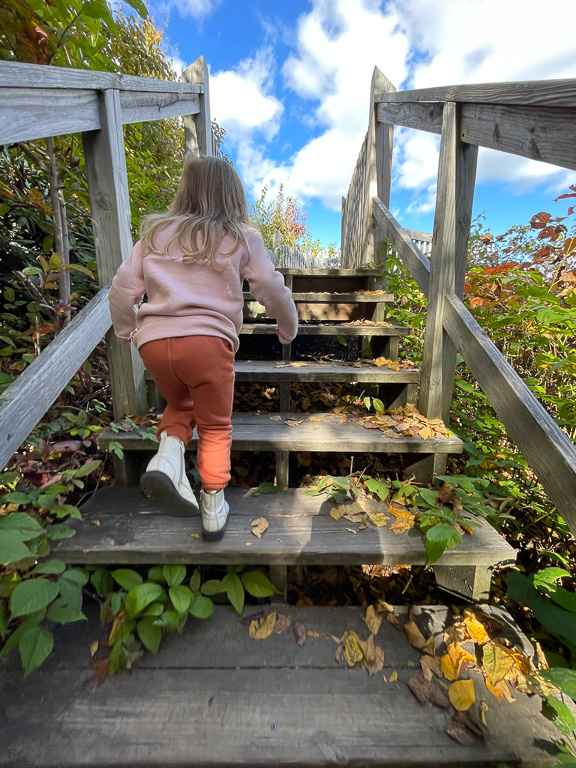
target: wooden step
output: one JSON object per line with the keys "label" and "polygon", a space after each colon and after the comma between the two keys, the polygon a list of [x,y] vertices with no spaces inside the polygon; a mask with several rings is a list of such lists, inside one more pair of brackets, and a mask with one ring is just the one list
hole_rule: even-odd
{"label": "wooden step", "polygon": [[[337,304],[373,304],[390,303],[394,301],[394,295],[389,293],[369,293],[349,292],[345,293],[329,292],[300,292],[291,294],[295,303],[316,304],[336,303]],[[248,292],[244,292],[244,300],[250,303],[257,303],[252,294]]]}
{"label": "wooden step", "polygon": [[[370,677],[362,666],[351,667],[335,661],[336,641],[348,630],[365,640],[369,633],[362,619],[366,610],[356,607],[286,607],[292,626],[282,633],[260,641],[249,638],[250,615],[271,613],[271,607],[247,606],[243,622],[231,608],[221,607],[206,621],[191,619],[182,633],[166,636],[157,655],[145,654],[132,671],[107,678],[101,686],[87,680],[93,676],[89,647],[96,640],[104,641],[110,626],[102,630],[94,610],[84,623],[57,627],[55,649],[43,666],[24,680],[15,651],[1,661],[0,706],[2,713],[1,768],[167,768],[267,768],[274,766],[306,768],[464,768],[529,766],[539,768],[550,765],[559,732],[540,714],[540,699],[515,692],[516,702],[498,701],[488,691],[480,671],[471,670],[461,675],[473,680],[477,701],[474,712],[486,701],[486,733],[463,746],[445,733],[455,714],[453,709],[419,703],[406,683],[419,672],[421,654],[408,643],[403,633],[384,620],[374,642],[384,651],[384,669]],[[446,651],[441,645],[444,629],[455,621],[447,607],[414,607],[412,615],[425,635],[438,637],[438,656]],[[504,636],[533,656],[532,648],[504,610],[482,605],[482,611],[504,622]],[[299,622],[310,634],[301,648],[296,642],[292,628]],[[408,620],[408,609],[397,608],[401,625]]]}
{"label": "wooden step", "polygon": [[369,363],[349,363],[338,361],[316,362],[302,362],[242,361],[236,360],[235,365],[236,382],[255,382],[268,381],[272,383],[317,382],[349,382],[397,384],[418,383],[420,375],[419,369],[407,369],[393,370],[385,366],[379,367]]}
{"label": "wooden step", "polygon": [[357,277],[380,278],[382,274],[382,269],[359,268],[355,269],[323,268],[312,269],[302,268],[287,268],[283,267],[276,270],[286,276],[320,278],[352,278]]}
{"label": "wooden step", "polygon": [[[298,326],[298,336],[340,336],[344,337],[363,336],[382,336],[399,337],[408,335],[411,331],[411,327],[392,325],[357,325],[335,324],[309,324],[303,323]],[[239,334],[246,335],[276,335],[276,324],[268,323],[243,323]]]}
{"label": "wooden step", "polygon": [[[254,413],[234,413],[232,421],[232,450],[300,451],[370,453],[449,454],[462,453],[463,442],[457,436],[422,438],[418,436],[388,437],[378,429],[367,429],[354,422],[342,422],[326,413],[311,414],[283,413],[278,414]],[[104,430],[98,434],[98,446],[105,447],[113,440],[121,443],[125,450],[136,451],[140,450],[157,451],[157,445],[143,429],[122,432]],[[186,448],[195,450],[197,439],[196,434]],[[323,419],[318,422],[311,419]]]}
{"label": "wooden step", "polygon": [[[288,489],[279,493],[256,495],[256,489],[228,488],[225,493],[232,511],[225,536],[216,544],[191,535],[201,533],[200,517],[180,518],[161,514],[157,502],[144,496],[137,489],[110,487],[98,491],[82,509],[83,519],[70,521],[77,533],[73,538],[53,542],[52,555],[69,563],[117,564],[122,563],[205,563],[300,564],[309,565],[332,564],[355,565],[363,564],[426,565],[426,555],[421,532],[414,528],[398,536],[386,526],[374,526],[359,531],[359,525],[343,518],[336,520],[329,515],[335,505],[325,496],[311,496],[303,489]],[[472,535],[466,534],[458,548],[446,550],[437,566],[482,566],[487,568],[503,562],[515,561],[515,550],[485,521]],[[395,521],[385,503],[365,499],[367,514],[386,513],[388,527]],[[251,521],[264,516],[270,525],[259,540],[251,533]]]}

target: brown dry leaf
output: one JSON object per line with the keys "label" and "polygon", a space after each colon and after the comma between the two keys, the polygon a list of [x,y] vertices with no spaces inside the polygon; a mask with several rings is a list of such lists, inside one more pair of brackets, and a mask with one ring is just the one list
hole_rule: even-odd
{"label": "brown dry leaf", "polygon": [[432,681],[427,680],[421,672],[406,682],[413,693],[421,703],[431,702],[437,706],[448,709],[450,706],[450,702],[443,690]]}
{"label": "brown dry leaf", "polygon": [[386,527],[387,521],[391,518],[383,513],[376,513],[371,515],[370,513],[369,518],[372,523],[378,527]]}
{"label": "brown dry leaf", "polygon": [[302,647],[306,639],[306,631],[305,627],[301,622],[297,622],[293,629],[297,644]]}
{"label": "brown dry leaf", "polygon": [[347,510],[346,505],[341,504],[332,508],[329,513],[331,517],[337,521],[343,517]]}
{"label": "brown dry leaf", "polygon": [[253,620],[250,625],[249,630],[249,635],[251,639],[259,640],[268,638],[273,633],[276,622],[277,616],[276,612],[272,612],[263,618]]}
{"label": "brown dry leaf", "polygon": [[280,361],[276,363],[275,367],[278,368],[283,367],[287,367],[289,363],[285,361]]}
{"label": "brown dry leaf", "polygon": [[96,681],[99,686],[105,681],[109,673],[109,668],[110,660],[109,657],[103,659],[91,658],[91,665],[95,668],[95,672],[84,681],[84,684],[88,684],[91,682]]}
{"label": "brown dry leaf", "polygon": [[334,660],[338,665],[340,662],[342,657],[344,646],[340,642],[334,654]]}
{"label": "brown dry leaf", "polygon": [[388,612],[386,618],[389,623],[393,625],[396,629],[401,630],[401,626],[400,624],[399,617],[393,612]]}
{"label": "brown dry leaf", "polygon": [[443,635],[445,643],[447,647],[453,643],[457,644],[466,640],[467,634],[462,623],[459,620],[446,628]]}
{"label": "brown dry leaf", "polygon": [[245,546],[248,547],[252,546],[252,542],[245,542]]}
{"label": "brown dry leaf", "polygon": [[422,652],[431,656],[435,656],[436,652],[436,648],[435,639],[432,634],[428,639],[423,647],[421,648]]}
{"label": "brown dry leaf", "polygon": [[348,631],[343,634],[342,641],[344,648],[344,655],[347,662],[350,667],[363,660],[364,657],[359,643],[359,639],[355,633],[351,631]]}
{"label": "brown dry leaf", "polygon": [[511,694],[506,681],[502,680],[495,685],[493,685],[488,678],[485,678],[485,682],[488,689],[499,701],[504,698],[511,703],[517,700],[511,695]]}
{"label": "brown dry leaf", "polygon": [[440,678],[442,677],[442,669],[440,657],[429,655],[424,655],[420,660],[423,675],[427,680],[431,680],[434,675]]}
{"label": "brown dry leaf", "polygon": [[472,680],[458,680],[450,686],[448,693],[450,701],[458,711],[467,711],[475,703],[475,698],[474,685]]}
{"label": "brown dry leaf", "polygon": [[465,612],[465,616],[463,622],[470,637],[481,645],[483,645],[489,641],[489,636],[484,625],[480,622],[472,612],[467,610]]}
{"label": "brown dry leaf", "polygon": [[482,701],[480,704],[480,715],[482,724],[487,728],[486,713],[489,708],[486,702]]}
{"label": "brown dry leaf", "polygon": [[100,527],[101,524],[99,520],[90,520],[91,524],[96,527]]}
{"label": "brown dry leaf", "polygon": [[259,539],[260,539],[264,532],[265,533],[268,528],[268,521],[264,518],[259,518],[251,522],[252,529],[252,533]]}
{"label": "brown dry leaf", "polygon": [[323,422],[323,417],[319,417],[311,416],[309,419],[309,421],[314,422]]}
{"label": "brown dry leaf", "polygon": [[383,612],[392,613],[394,612],[394,606],[382,599],[378,599],[375,604],[375,608],[378,614]]}
{"label": "brown dry leaf", "polygon": [[284,614],[278,613],[276,619],[273,629],[273,634],[281,634],[287,630],[291,625],[291,617]]}
{"label": "brown dry leaf", "polygon": [[368,640],[364,642],[359,640],[359,645],[364,655],[364,660],[366,668],[370,676],[382,670],[384,662],[384,653],[383,649],[375,645],[375,639],[374,634],[370,634]]}
{"label": "brown dry leaf", "polygon": [[279,415],[272,415],[268,418],[273,421],[282,421],[282,417]]}
{"label": "brown dry leaf", "polygon": [[367,626],[369,630],[372,634],[377,635],[379,631],[381,625],[382,619],[382,615],[378,614],[373,605],[367,607],[366,613],[363,619]]}
{"label": "brown dry leaf", "polygon": [[99,642],[96,640],[90,644],[90,654],[91,658],[93,658],[97,652],[99,647]]}
{"label": "brown dry leaf", "polygon": [[422,429],[418,431],[418,435],[424,440],[428,439],[432,434],[432,431],[430,427],[426,426],[422,428]]}
{"label": "brown dry leaf", "polygon": [[422,634],[414,621],[409,621],[404,626],[404,631],[407,638],[411,645],[417,649],[422,650],[428,641]]}
{"label": "brown dry leaf", "polygon": [[299,361],[295,362],[290,362],[288,365],[291,367],[302,367],[307,366],[307,363],[302,361]]}
{"label": "brown dry leaf", "polygon": [[465,746],[473,745],[476,741],[476,737],[460,722],[453,718],[446,728],[445,731],[449,737],[458,743]]}
{"label": "brown dry leaf", "polygon": [[291,427],[295,427],[303,423],[303,420],[292,419],[288,418],[290,419],[285,419],[284,422],[285,424]]}
{"label": "brown dry leaf", "polygon": [[358,530],[356,529],[348,528],[344,529],[354,534],[357,534],[358,532]]}

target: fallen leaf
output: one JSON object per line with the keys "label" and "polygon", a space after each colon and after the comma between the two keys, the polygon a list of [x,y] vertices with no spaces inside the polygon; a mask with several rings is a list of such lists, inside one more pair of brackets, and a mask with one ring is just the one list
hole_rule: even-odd
{"label": "fallen leaf", "polygon": [[419,650],[420,650],[425,646],[428,641],[422,634],[414,621],[410,621],[405,624],[403,629],[408,640],[412,646]]}
{"label": "fallen leaf", "polygon": [[97,680],[98,685],[100,685],[104,682],[109,673],[109,663],[110,665],[109,657],[102,659],[91,658],[92,665],[95,669],[95,672],[84,681],[84,685]]}
{"label": "fallen leaf", "polygon": [[366,613],[363,619],[367,626],[369,630],[372,634],[377,635],[379,631],[381,624],[382,620],[382,616],[377,613],[373,606],[368,606]]}
{"label": "fallen leaf", "polygon": [[388,612],[386,618],[389,623],[393,625],[396,629],[401,630],[401,626],[400,624],[399,617],[393,612]]}
{"label": "fallen leaf", "polygon": [[343,652],[344,647],[342,643],[339,643],[339,644],[334,655],[334,661],[338,664],[340,663]]}
{"label": "fallen leaf", "polygon": [[96,527],[100,527],[100,521],[98,520],[94,520],[90,521],[92,525],[94,525]]}
{"label": "fallen leaf", "polygon": [[313,631],[309,630],[305,632],[307,637],[318,638],[320,637],[320,635],[317,631]]}
{"label": "fallen leaf", "polygon": [[331,517],[337,521],[343,517],[346,512],[346,505],[341,504],[332,508],[329,513]]}
{"label": "fallen leaf", "polygon": [[91,658],[93,658],[98,650],[99,646],[99,642],[97,640],[90,644],[90,654]]}
{"label": "fallen leaf", "polygon": [[420,660],[423,675],[428,680],[432,680],[434,676],[442,677],[442,671],[441,660],[439,657],[430,655],[424,655]]}
{"label": "fallen leaf", "polygon": [[450,701],[457,710],[462,711],[466,711],[474,704],[475,700],[474,684],[472,680],[458,680],[450,686],[448,693]]}
{"label": "fallen leaf", "polygon": [[483,668],[486,675],[494,687],[506,677],[514,665],[514,658],[501,646],[491,643],[483,646]]}
{"label": "fallen leaf", "polygon": [[476,618],[472,612],[466,610],[463,622],[470,637],[481,645],[483,645],[489,641],[489,636],[484,625]]}
{"label": "fallen leaf", "polygon": [[248,547],[252,546],[252,542],[245,542],[245,546]]}
{"label": "fallen leaf", "polygon": [[367,641],[362,641],[358,639],[358,644],[363,654],[366,668],[370,676],[382,670],[384,663],[384,653],[383,649],[375,645],[375,635],[371,633]]}
{"label": "fallen leaf", "polygon": [[517,700],[509,692],[508,686],[505,680],[500,681],[495,685],[492,684],[488,678],[485,678],[485,682],[488,689],[497,699],[499,702],[504,698],[511,703]]}
{"label": "fallen leaf", "polygon": [[298,361],[294,362],[290,362],[288,365],[291,367],[302,367],[307,366],[307,363],[302,361]]}
{"label": "fallen leaf", "polygon": [[273,633],[277,616],[276,612],[272,612],[261,619],[257,619],[251,622],[249,629],[249,634],[250,638],[258,640],[265,639],[269,637]]}
{"label": "fallen leaf", "polygon": [[354,534],[357,534],[358,532],[358,530],[356,529],[348,528],[344,529]]}
{"label": "fallen leaf", "polygon": [[309,419],[309,421],[314,422],[322,422],[324,421],[323,417],[319,417],[311,416]]}
{"label": "fallen leaf", "polygon": [[364,657],[359,644],[359,639],[355,633],[351,631],[348,631],[343,634],[342,641],[344,648],[344,655],[349,666],[353,666],[357,663],[363,660]]}
{"label": "fallen leaf", "polygon": [[289,419],[285,419],[284,422],[287,426],[293,427],[297,426],[303,423],[303,420]]}
{"label": "fallen leaf", "polygon": [[189,534],[191,538],[200,539],[202,538],[200,533],[191,533]]}
{"label": "fallen leaf", "polygon": [[389,681],[390,683],[395,682],[397,681],[398,677],[397,671],[395,670],[390,674]]}
{"label": "fallen leaf", "polygon": [[453,718],[446,728],[445,731],[447,735],[459,744],[466,746],[470,746],[476,742],[476,738],[464,725]]}
{"label": "fallen leaf", "polygon": [[483,725],[487,727],[486,714],[489,708],[486,702],[482,701],[480,705],[480,715]]}
{"label": "fallen leaf", "polygon": [[259,539],[260,539],[264,532],[265,533],[268,528],[268,521],[264,518],[259,518],[251,522],[252,529],[252,533]]}
{"label": "fallen leaf", "polygon": [[282,421],[282,417],[279,415],[271,415],[270,418],[270,420],[275,421]]}
{"label": "fallen leaf", "polygon": [[277,613],[276,620],[273,629],[273,634],[281,634],[287,630],[291,625],[291,618],[285,614]]}
{"label": "fallen leaf", "polygon": [[369,518],[372,523],[378,527],[386,527],[387,521],[391,518],[383,513],[376,513],[369,515]]}
{"label": "fallen leaf", "polygon": [[294,626],[293,629],[297,644],[302,647],[306,639],[306,631],[305,627],[301,622],[297,622]]}
{"label": "fallen leaf", "polygon": [[448,709],[450,706],[450,702],[448,698],[441,688],[432,681],[427,680],[421,672],[406,682],[413,693],[421,703],[429,702],[437,706]]}

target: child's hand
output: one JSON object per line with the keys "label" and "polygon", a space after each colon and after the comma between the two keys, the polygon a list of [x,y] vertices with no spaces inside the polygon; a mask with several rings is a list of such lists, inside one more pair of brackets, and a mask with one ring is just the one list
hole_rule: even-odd
{"label": "child's hand", "polygon": [[277,327],[275,331],[275,332],[281,344],[287,344],[291,343],[292,339],[285,337]]}

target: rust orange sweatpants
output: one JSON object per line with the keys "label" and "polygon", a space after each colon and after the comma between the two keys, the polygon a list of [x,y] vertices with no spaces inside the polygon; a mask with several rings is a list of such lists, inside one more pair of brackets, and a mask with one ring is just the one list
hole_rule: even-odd
{"label": "rust orange sweatpants", "polygon": [[146,343],[139,350],[145,366],[153,377],[167,405],[157,431],[158,437],[163,432],[179,437],[186,445],[190,441],[195,425],[198,432],[197,468],[204,491],[219,490],[226,487],[230,479],[231,418],[233,402],[234,376],[234,354],[228,342],[222,338],[211,336],[188,336],[160,339]]}

